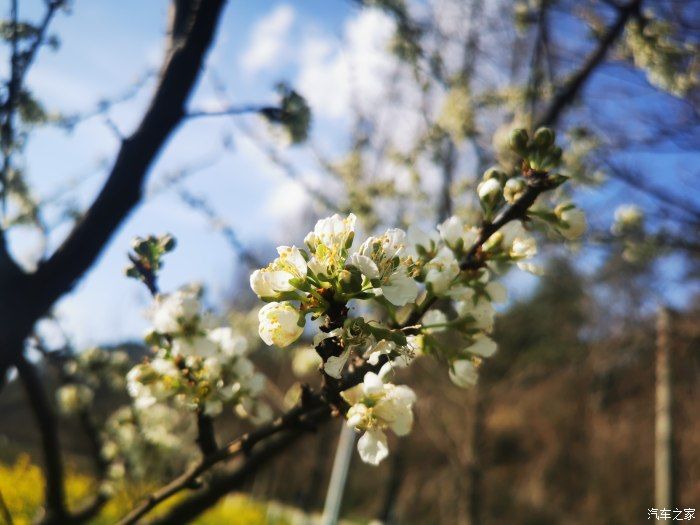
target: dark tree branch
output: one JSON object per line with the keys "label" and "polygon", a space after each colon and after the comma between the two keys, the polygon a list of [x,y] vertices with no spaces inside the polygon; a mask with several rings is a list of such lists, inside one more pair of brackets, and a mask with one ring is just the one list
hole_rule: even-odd
{"label": "dark tree branch", "polygon": [[202,454],[205,457],[215,453],[218,448],[216,440],[212,417],[203,413],[201,409],[197,411],[197,422],[198,434],[196,440]]}
{"label": "dark tree branch", "polygon": [[[228,473],[224,473],[213,477],[207,488],[196,493],[172,507],[165,515],[148,523],[152,525],[179,525],[191,521],[217,503],[219,499],[234,490],[239,489],[262,467],[278,456],[301,438],[305,433],[304,429],[296,428],[285,432],[277,438],[272,440],[259,450],[250,455],[240,467]],[[328,418],[327,414],[324,419]]]}
{"label": "dark tree branch", "polygon": [[[99,430],[88,408],[82,408],[77,415],[82,429],[88,441],[90,453],[98,480],[105,480],[109,464],[102,454],[102,441]],[[66,357],[70,354],[68,348],[50,352],[39,337],[34,336],[34,343],[37,350],[41,352],[46,361],[54,367],[62,384],[68,384],[71,378],[65,370]],[[98,490],[96,495],[82,508],[73,513],[67,513],[64,518],[65,523],[75,525],[86,522],[97,514],[108,500],[107,495]]]}
{"label": "dark tree branch", "polygon": [[62,523],[66,521],[68,516],[65,504],[64,473],[58,431],[58,424],[50,401],[45,392],[42,379],[34,366],[26,358],[22,357],[16,361],[19,377],[22,382],[37,425],[40,431],[41,437],[46,483],[45,489],[46,513],[42,523]]}
{"label": "dark tree branch", "polygon": [[[185,117],[185,106],[203,65],[205,55],[211,43],[225,0],[176,1],[176,9],[186,9],[188,13],[186,29],[172,30],[168,51],[160,76],[160,80],[148,110],[137,130],[123,142],[108,179],[95,201],[62,245],[37,271],[33,279],[36,297],[35,316],[39,318],[62,295],[71,289],[94,262],[114,232],[141,198],[143,183],[149,169],[168,138]],[[176,13],[172,20],[181,20]]]}
{"label": "dark tree branch", "polygon": [[142,517],[160,503],[181,491],[194,485],[197,479],[215,465],[223,461],[228,460],[241,454],[249,454],[258,443],[278,433],[292,429],[307,430],[329,417],[330,412],[327,406],[322,403],[319,397],[315,396],[310,398],[307,402],[291,410],[270,424],[262,426],[229,443],[215,452],[204,457],[195,465],[144,500],[126,516],[119,521],[119,525],[128,525],[136,523]]}
{"label": "dark tree branch", "polygon": [[565,108],[569,106],[576,98],[593,72],[603,60],[612,46],[622,34],[627,23],[630,19],[641,7],[642,0],[631,0],[629,3],[619,9],[616,21],[603,36],[598,45],[575,75],[558,91],[549,105],[536,122],[535,128],[543,126],[556,126]]}

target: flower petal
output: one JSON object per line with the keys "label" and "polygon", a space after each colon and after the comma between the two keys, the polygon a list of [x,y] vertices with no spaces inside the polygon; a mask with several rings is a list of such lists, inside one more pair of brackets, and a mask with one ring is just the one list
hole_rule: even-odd
{"label": "flower petal", "polygon": [[388,446],[386,436],[382,430],[368,430],[358,441],[357,448],[361,458],[364,462],[375,466],[388,456]]}

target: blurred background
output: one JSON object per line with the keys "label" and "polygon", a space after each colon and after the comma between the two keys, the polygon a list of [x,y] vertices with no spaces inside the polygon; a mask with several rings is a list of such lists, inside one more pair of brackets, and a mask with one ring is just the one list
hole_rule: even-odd
{"label": "blurred background", "polygon": [[[556,129],[565,151],[561,171],[573,180],[564,190],[588,214],[588,232],[582,240],[567,245],[539,236],[541,276],[515,272],[504,277],[511,296],[497,320],[494,334],[500,352],[483,367],[479,385],[468,392],[454,387],[434,363],[422,359],[404,375],[418,393],[416,428],[410,436],[390,445],[395,453],[378,468],[352,459],[341,515],[354,522],[475,524],[640,523],[655,504],[655,457],[670,452],[672,468],[665,482],[678,509],[700,506],[700,417],[694,405],[700,392],[700,150],[700,3],[696,0],[365,0],[307,0],[303,2],[230,2],[190,103],[190,113],[152,167],[143,201],[122,225],[91,270],[39,326],[37,336],[47,348],[125,349],[134,363],[146,355],[148,291],[122,275],[132,237],[169,232],[177,238],[178,248],[167,257],[159,286],[167,292],[193,281],[202,284],[208,306],[228,315],[256,348],[252,358],[272,383],[270,404],[282,411],[301,382],[318,382],[298,351],[267,348],[256,338],[256,298],[247,285],[250,272],[273,258],[277,244],[300,244],[319,216],[355,212],[364,233],[416,224],[428,229],[453,214],[475,221],[480,210],[473,191],[486,167],[513,165],[506,140],[510,129],[546,123]],[[22,148],[3,216],[11,253],[29,271],[60,244],[103,185],[121,141],[133,131],[148,104],[161,64],[168,1],[75,2],[57,15],[49,33],[56,43],[43,50],[27,75]],[[260,523],[295,522],[322,509],[341,426],[334,420],[255,477],[244,498],[235,496],[201,519],[206,523]],[[42,500],[36,492],[39,437],[29,419],[20,385],[12,381],[0,395],[0,491],[18,520],[31,515]],[[62,433],[76,499],[87,492],[91,473],[86,441],[75,418],[66,417]],[[177,472],[188,459],[186,450],[165,450],[139,472],[133,472],[132,493],[119,493],[124,502]],[[671,392],[672,441],[661,451],[655,437],[658,389]],[[260,109],[284,103],[280,96],[294,92],[310,108],[280,123]],[[96,393],[97,420],[104,421],[126,400],[126,394],[104,389]],[[8,77],[11,51],[6,32],[12,0],[2,0],[0,76]],[[40,20],[44,1],[19,1],[19,19]],[[218,432],[231,437],[247,426],[227,414]],[[46,366],[46,385],[57,385],[61,378]],[[109,506],[99,523],[114,522]]]}

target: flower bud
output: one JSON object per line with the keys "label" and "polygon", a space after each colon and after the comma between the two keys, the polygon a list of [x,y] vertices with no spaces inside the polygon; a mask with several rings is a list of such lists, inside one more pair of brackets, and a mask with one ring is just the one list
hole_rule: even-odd
{"label": "flower bud", "polygon": [[561,222],[559,229],[560,233],[567,239],[574,240],[581,236],[586,231],[587,225],[585,215],[583,211],[570,204],[556,206],[555,213]]}
{"label": "flower bud", "polygon": [[268,346],[275,345],[281,347],[286,347],[298,339],[303,334],[303,318],[300,317],[300,312],[293,306],[289,303],[270,302],[261,308],[258,315],[259,321],[259,335]]}
{"label": "flower bud", "polygon": [[522,129],[514,129],[511,133],[509,143],[512,150],[520,155],[525,156],[527,152],[528,135],[526,130]]}
{"label": "flower bud", "polygon": [[506,181],[507,175],[503,172],[494,167],[492,167],[484,172],[482,179],[484,181],[492,179],[496,179],[500,182]]}
{"label": "flower bud", "polygon": [[545,156],[541,163],[541,169],[545,170],[556,166],[559,164],[563,153],[561,147],[553,147]]}
{"label": "flower bud", "polygon": [[176,245],[176,241],[174,237],[170,234],[166,234],[160,238],[160,244],[164,252],[168,252],[173,250]]}
{"label": "flower bud", "polygon": [[350,269],[346,269],[342,270],[339,274],[339,282],[343,292],[350,293],[359,292],[362,286],[362,274],[354,268]]}
{"label": "flower bud", "polygon": [[536,147],[542,151],[546,151],[548,149],[554,144],[555,140],[555,136],[554,132],[550,128],[542,127],[537,130],[534,136],[533,141]]}
{"label": "flower bud", "polygon": [[502,189],[499,180],[495,178],[491,178],[480,183],[477,188],[477,192],[480,199],[487,205],[492,206],[497,201],[501,194]]}
{"label": "flower bud", "polygon": [[519,178],[514,178],[507,181],[504,187],[504,197],[507,202],[511,204],[521,197],[525,191],[527,186],[524,180]]}

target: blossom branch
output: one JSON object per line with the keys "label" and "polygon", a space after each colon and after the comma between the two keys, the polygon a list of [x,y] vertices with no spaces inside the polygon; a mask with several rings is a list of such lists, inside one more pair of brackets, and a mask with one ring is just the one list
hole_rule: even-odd
{"label": "blossom branch", "polygon": [[[347,405],[339,394],[361,383],[366,372],[377,372],[388,358],[383,355],[375,365],[365,363],[348,371],[341,379],[335,379],[324,372],[321,392],[317,394],[306,388],[303,393],[301,404],[287,412],[277,420],[237,439],[202,459],[199,463],[165,486],[149,496],[119,523],[122,525],[134,523],[163,501],[192,486],[199,477],[219,463],[230,459],[278,433],[291,431],[304,422],[318,424],[330,418],[332,414],[344,413]],[[546,181],[544,174],[532,175],[532,181],[522,196],[508,206],[491,222],[482,225],[478,239],[468,251],[462,265],[468,270],[483,262],[478,258],[479,248],[492,235],[510,221],[525,218],[528,209],[540,194],[555,187]],[[213,480],[207,487],[180,503],[167,515],[153,523],[171,523],[178,515],[180,520],[194,517],[213,504],[227,492],[236,488],[246,479],[255,473],[260,465],[251,457],[224,483]],[[347,316],[347,306],[343,303],[336,303],[328,309],[326,322],[322,328],[326,333],[342,326]],[[338,356],[343,350],[337,337],[323,339],[315,348],[325,361],[331,356]],[[410,318],[397,328],[410,327],[419,322],[423,314],[436,303],[433,297],[423,302]],[[278,442],[275,446],[265,447],[260,453],[260,461],[266,460],[292,444],[291,440]]]}
{"label": "blossom branch", "polygon": [[[151,237],[144,239],[136,238],[135,243],[135,252],[127,255],[133,266],[126,271],[128,275],[139,278],[146,286],[155,300],[159,293],[157,278],[157,271],[161,264],[160,260],[163,254],[171,250],[175,244],[174,239],[168,235],[159,238]],[[206,414],[202,408],[198,408],[196,413],[197,431],[196,442],[203,456],[209,456],[217,451],[217,445],[214,426],[212,417]]]}

